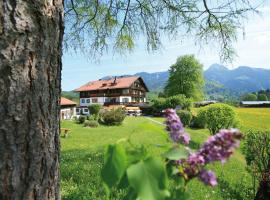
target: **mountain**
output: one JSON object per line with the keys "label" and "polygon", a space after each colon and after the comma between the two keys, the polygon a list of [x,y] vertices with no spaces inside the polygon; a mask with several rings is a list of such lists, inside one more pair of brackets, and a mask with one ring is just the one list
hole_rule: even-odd
{"label": "mountain", "polygon": [[[244,93],[251,92],[255,92],[261,90],[270,89],[270,69],[254,68],[246,66],[240,66],[237,68],[231,70],[224,66],[219,64],[212,64],[208,69],[204,71],[205,85],[204,89],[206,94],[206,98],[211,99],[217,99],[215,100],[237,98]],[[150,91],[154,91],[158,92],[162,91],[168,80],[169,74],[169,71],[157,72],[152,73],[144,72],[140,72],[133,75],[141,76],[148,87]],[[102,78],[105,79],[111,78],[114,76],[109,76]],[[123,75],[126,76],[131,76],[129,75]]]}
{"label": "mountain", "polygon": [[162,91],[165,86],[167,81],[169,77],[169,72],[167,71],[163,71],[165,72],[159,72],[151,73],[143,72],[137,73],[134,75],[142,77],[144,81],[148,87],[150,91]]}
{"label": "mountain", "polygon": [[[205,92],[208,98],[213,99],[229,98],[234,97],[238,97],[242,94],[248,92],[254,92],[262,89],[266,89],[270,88],[270,70],[266,69],[258,68],[254,68],[246,66],[240,66],[237,68],[231,70],[222,65],[218,64],[213,64],[204,72],[205,84]],[[143,78],[150,91],[162,91],[168,79],[169,75],[168,70],[163,72],[158,72],[152,73],[142,72],[134,74]]]}
{"label": "mountain", "polygon": [[216,64],[212,64],[204,73],[205,80],[214,81],[220,84],[224,85],[224,87],[228,89],[239,93],[252,92],[258,91],[258,90],[270,88],[270,70],[266,69],[258,68],[254,68],[246,66],[239,66],[238,68],[231,70],[228,69],[222,65]]}

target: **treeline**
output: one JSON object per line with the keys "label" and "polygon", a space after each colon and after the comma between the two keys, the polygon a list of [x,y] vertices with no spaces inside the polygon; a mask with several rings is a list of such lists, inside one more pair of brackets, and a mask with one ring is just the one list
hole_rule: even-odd
{"label": "treeline", "polygon": [[241,100],[246,101],[269,101],[270,99],[270,89],[266,89],[268,90],[261,90],[257,92],[249,93],[244,94],[241,98]]}

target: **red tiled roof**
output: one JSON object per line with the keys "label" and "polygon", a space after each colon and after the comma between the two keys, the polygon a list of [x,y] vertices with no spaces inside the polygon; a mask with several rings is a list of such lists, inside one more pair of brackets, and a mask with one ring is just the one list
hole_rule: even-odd
{"label": "red tiled roof", "polygon": [[76,102],[74,102],[66,98],[62,97],[61,96],[60,104],[61,106],[66,105],[76,105]]}
{"label": "red tiled roof", "polygon": [[137,76],[129,76],[131,77],[126,77],[116,78],[116,82],[114,84],[115,78],[108,80],[103,80],[93,81],[86,84],[76,89],[75,91],[79,92],[84,91],[98,90],[113,89],[129,88],[139,77]]}

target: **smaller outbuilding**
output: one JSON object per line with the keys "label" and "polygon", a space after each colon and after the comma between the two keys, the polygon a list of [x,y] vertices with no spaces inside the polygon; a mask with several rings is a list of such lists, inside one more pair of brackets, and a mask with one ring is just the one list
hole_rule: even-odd
{"label": "smaller outbuilding", "polygon": [[63,120],[67,120],[72,119],[73,116],[76,116],[76,104],[77,106],[76,102],[74,102],[66,98],[62,97],[61,98],[60,103],[61,107],[60,114],[60,119]]}
{"label": "smaller outbuilding", "polygon": [[270,101],[241,101],[240,104],[241,107],[270,107]]}
{"label": "smaller outbuilding", "polygon": [[212,104],[219,103],[217,101],[213,100],[208,100],[204,101],[196,102],[194,104],[194,107],[201,107],[206,106]]}

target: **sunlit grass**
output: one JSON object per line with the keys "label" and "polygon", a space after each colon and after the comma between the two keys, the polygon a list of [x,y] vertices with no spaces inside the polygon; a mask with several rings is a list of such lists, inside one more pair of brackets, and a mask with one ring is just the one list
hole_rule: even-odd
{"label": "sunlit grass", "polygon": [[[70,121],[65,121],[61,123],[62,127],[71,129],[71,134],[66,138],[61,138],[61,172],[62,182],[61,180],[62,199],[75,200],[87,199],[100,200],[105,199],[105,192],[100,177],[100,172],[103,162],[103,157],[104,147],[108,144],[113,143],[122,138],[130,138],[134,144],[141,144],[148,146],[150,154],[158,155],[162,152],[162,148],[155,144],[169,144],[165,130],[163,125],[151,121],[143,117],[127,117],[122,126],[101,126],[97,128],[85,128],[81,125],[76,124]],[[245,161],[243,156],[238,150],[229,162],[224,165],[216,164],[211,166],[216,172],[218,176],[220,184],[215,188],[206,187],[200,182],[196,180],[189,182],[189,193],[192,195],[190,199],[199,200],[207,199],[211,200],[222,199],[250,199],[245,188],[249,188],[251,184],[250,177],[245,168]],[[192,139],[191,148],[198,148],[208,138],[209,134],[208,129],[196,130],[186,129],[190,133]],[[123,195],[118,191],[113,194],[111,199],[121,199]],[[153,119],[161,122],[165,119],[159,118]]]}

